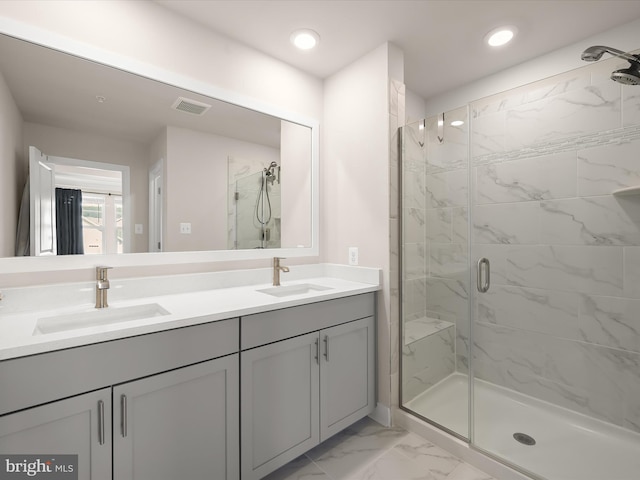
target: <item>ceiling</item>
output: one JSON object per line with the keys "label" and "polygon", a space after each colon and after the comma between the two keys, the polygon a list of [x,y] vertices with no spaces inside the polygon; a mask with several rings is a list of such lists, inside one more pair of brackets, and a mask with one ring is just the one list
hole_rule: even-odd
{"label": "ceiling", "polygon": [[[215,31],[320,78],[326,78],[385,42],[393,42],[405,52],[405,85],[426,99],[617,26],[640,18],[640,0],[390,0],[161,0],[155,0],[160,4]],[[491,29],[503,25],[516,25],[520,33],[509,46],[493,51],[483,44],[483,38]],[[317,49],[309,54],[296,51],[289,42],[290,33],[299,28],[311,28],[320,34],[321,41]]]}
{"label": "ceiling", "polygon": [[[281,120],[277,118],[109,67],[4,35],[0,35],[0,75],[4,80],[25,121],[79,131],[86,131],[145,144],[151,142],[169,125],[186,129],[220,135],[280,149]],[[211,105],[210,109],[203,116],[193,115],[170,108],[179,97]],[[98,101],[98,95],[104,98],[103,102]]]}

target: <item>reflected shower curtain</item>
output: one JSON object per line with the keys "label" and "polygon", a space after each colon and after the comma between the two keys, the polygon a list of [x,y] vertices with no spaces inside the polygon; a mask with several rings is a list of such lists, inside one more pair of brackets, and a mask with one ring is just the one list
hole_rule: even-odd
{"label": "reflected shower curtain", "polygon": [[74,189],[56,188],[56,223],[57,255],[84,254],[83,242],[82,221],[82,191]]}

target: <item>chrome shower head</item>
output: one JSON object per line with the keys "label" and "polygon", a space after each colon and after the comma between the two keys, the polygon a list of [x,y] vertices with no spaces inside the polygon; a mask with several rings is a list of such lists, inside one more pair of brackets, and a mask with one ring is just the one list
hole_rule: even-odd
{"label": "chrome shower head", "polygon": [[591,62],[599,60],[605,52],[623,59],[630,63],[629,68],[617,70],[612,73],[610,78],[615,81],[627,85],[640,85],[640,55],[632,55],[610,47],[602,46],[593,46],[588,48],[582,53],[581,58],[582,60]]}
{"label": "chrome shower head", "polygon": [[640,85],[640,64],[636,63],[632,63],[629,68],[617,70],[612,73],[610,78],[615,81],[625,85]]}

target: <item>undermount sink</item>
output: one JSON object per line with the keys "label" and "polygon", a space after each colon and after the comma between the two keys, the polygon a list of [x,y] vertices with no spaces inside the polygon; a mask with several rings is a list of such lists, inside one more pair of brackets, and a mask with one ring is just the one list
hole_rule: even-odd
{"label": "undermount sink", "polygon": [[169,315],[169,312],[156,303],[151,304],[139,305],[124,307],[109,307],[101,309],[95,309],[88,311],[42,318],[37,320],[33,335],[39,335],[67,331],[82,328],[106,325],[116,323],[144,319],[159,316]]}
{"label": "undermount sink", "polygon": [[299,284],[273,287],[257,290],[258,292],[277,297],[283,297],[304,294],[322,291],[330,290],[333,288],[324,286],[305,283],[303,284]]}

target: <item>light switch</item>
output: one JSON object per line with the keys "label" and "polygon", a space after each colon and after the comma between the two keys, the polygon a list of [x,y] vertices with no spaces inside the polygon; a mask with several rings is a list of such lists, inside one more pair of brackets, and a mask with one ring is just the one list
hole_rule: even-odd
{"label": "light switch", "polygon": [[135,224],[135,234],[139,234],[137,235],[143,234],[143,225],[141,224]]}

